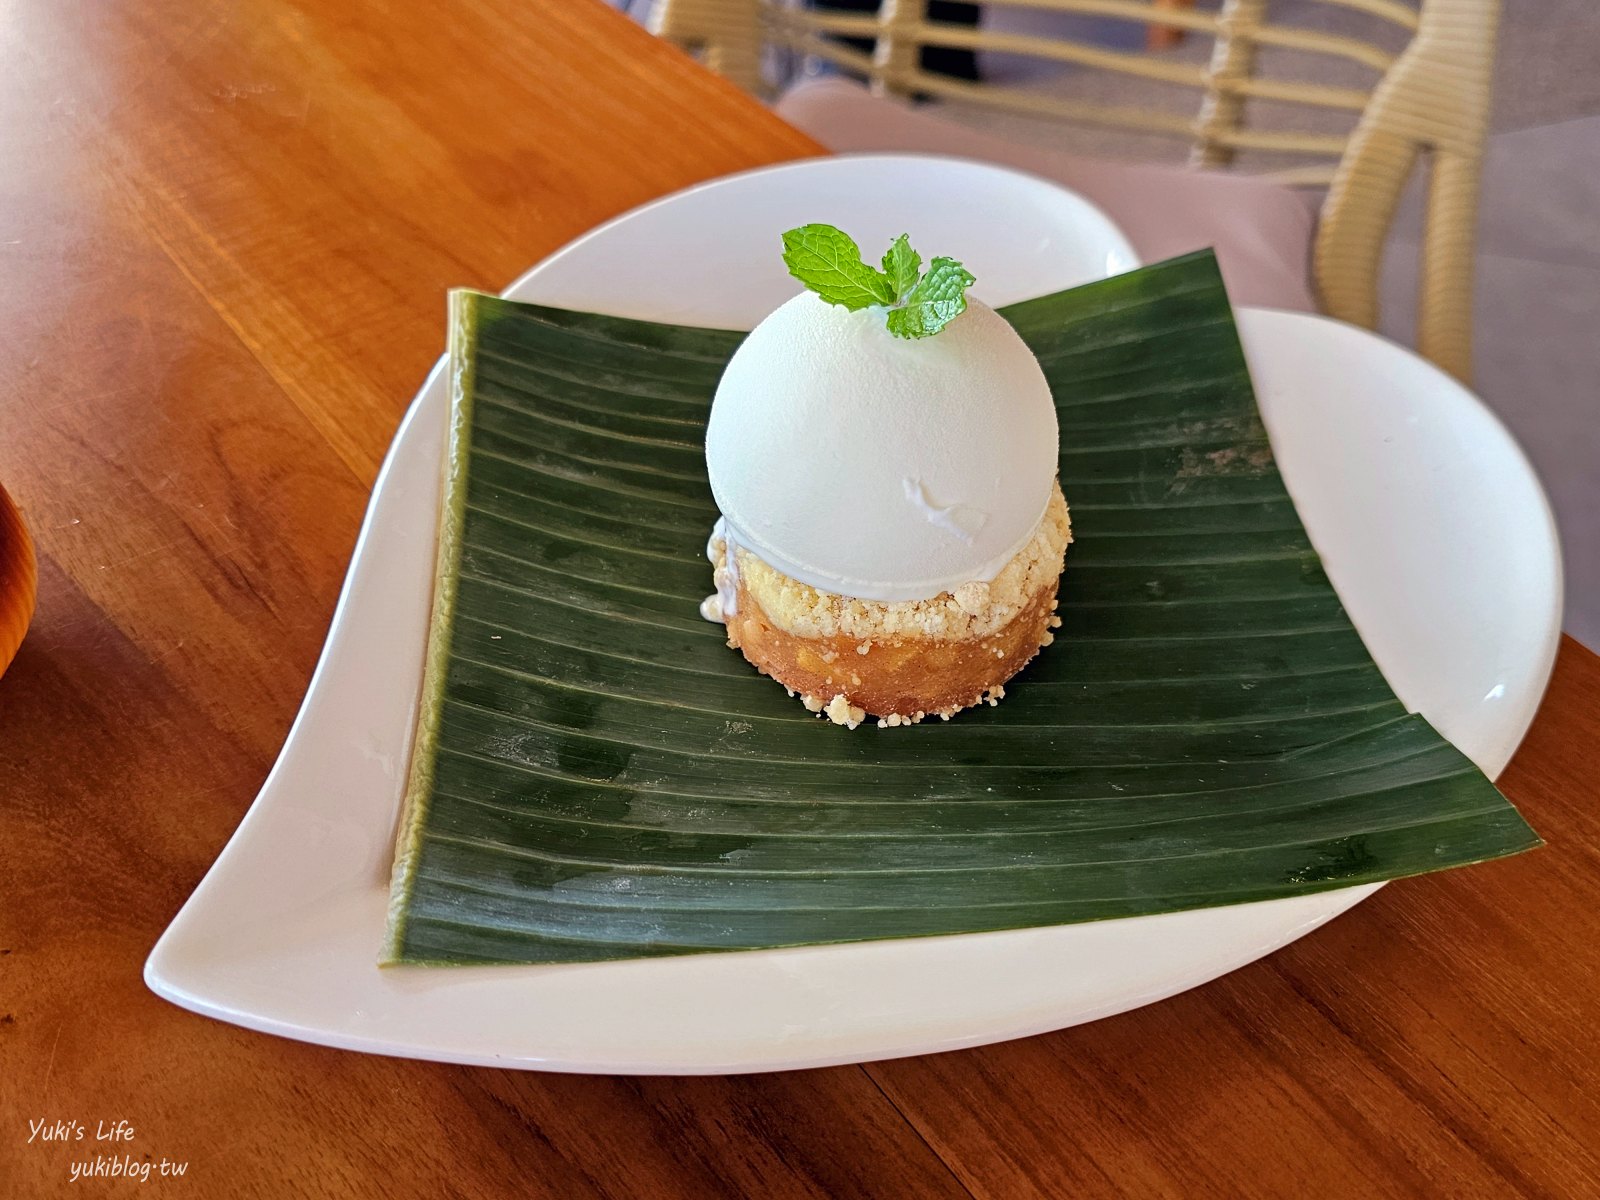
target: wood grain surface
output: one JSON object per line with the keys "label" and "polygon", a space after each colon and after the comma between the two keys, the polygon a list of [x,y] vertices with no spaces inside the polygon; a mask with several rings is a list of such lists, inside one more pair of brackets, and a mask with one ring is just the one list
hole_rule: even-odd
{"label": "wood grain surface", "polygon": [[[509,1073],[364,1057],[259,1035],[186,1013],[152,996],[140,981],[145,954],[231,833],[273,760],[315,663],[378,462],[408,401],[441,347],[447,286],[500,287],[570,237],[635,204],[706,177],[817,152],[808,140],[593,0],[490,0],[460,5],[338,0],[12,0],[0,16],[0,473],[39,544],[39,615],[0,689],[0,1196],[126,1195],[127,1178],[70,1182],[70,1163],[96,1153],[188,1163],[182,1180],[151,1178],[148,1192],[237,1197],[666,1196],[1581,1196],[1599,1194],[1600,859],[1593,762],[1600,735],[1600,660],[1567,642],[1545,709],[1504,784],[1551,846],[1489,866],[1399,884],[1292,947],[1192,994],[1088,1027],[974,1051],[853,1068],[727,1079],[604,1079]],[[28,1141],[36,1120],[83,1122],[90,1143]],[[132,1124],[133,1142],[93,1144],[96,1122]]]}

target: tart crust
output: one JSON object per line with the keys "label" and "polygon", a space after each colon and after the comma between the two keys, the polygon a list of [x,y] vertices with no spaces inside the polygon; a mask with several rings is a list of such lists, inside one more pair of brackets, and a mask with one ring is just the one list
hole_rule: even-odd
{"label": "tart crust", "polygon": [[935,715],[947,719],[960,709],[1000,700],[1006,682],[1053,640],[1058,581],[1071,534],[1066,506],[1057,488],[1034,537],[993,581],[968,585],[923,602],[887,603],[837,596],[795,582],[742,548],[735,549],[735,570],[729,570],[726,544],[717,539],[711,547],[719,585],[735,584],[732,611],[723,615],[730,642],[757,668],[800,696],[808,709],[853,728],[870,713],[882,725],[910,724]]}

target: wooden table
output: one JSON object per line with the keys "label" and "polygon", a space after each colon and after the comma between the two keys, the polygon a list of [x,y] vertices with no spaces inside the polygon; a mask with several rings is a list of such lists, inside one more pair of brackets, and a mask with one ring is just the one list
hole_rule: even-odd
{"label": "wooden table", "polygon": [[[125,1194],[126,1179],[69,1184],[70,1162],[100,1152],[187,1162],[187,1196],[1007,1196],[1596,1195],[1599,1191],[1600,858],[1591,761],[1600,742],[1600,660],[1567,642],[1543,713],[1504,786],[1552,845],[1506,862],[1399,884],[1289,949],[1186,996],[1091,1026],[985,1049],[849,1068],[743,1078],[627,1079],[544,1076],[371,1058],[258,1035],[178,1010],[142,987],[142,959],[235,827],[278,750],[319,650],[380,455],[443,339],[444,290],[453,284],[497,288],[586,227],[653,196],[728,171],[817,152],[812,143],[618,16],[581,0],[494,0],[454,5],[346,0],[13,0],[0,24],[0,475],[26,509],[41,547],[40,615],[0,692],[0,1195]],[[87,1143],[28,1142],[30,1119],[84,1122]],[[133,1142],[93,1144],[96,1121],[133,1125]]]}

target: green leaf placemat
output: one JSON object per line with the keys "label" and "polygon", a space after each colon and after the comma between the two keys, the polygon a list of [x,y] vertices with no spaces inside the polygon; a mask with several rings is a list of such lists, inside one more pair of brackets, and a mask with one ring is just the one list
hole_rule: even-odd
{"label": "green leaf placemat", "polygon": [[1539,840],[1488,779],[1393,695],[1343,611],[1277,474],[1215,260],[1206,252],[1008,308],[1005,313],[1040,357],[1059,406],[1063,481],[1076,529],[1061,588],[1063,628],[996,706],[909,728],[844,730],[814,717],[744,662],[697,610],[712,584],[703,548],[716,515],[701,456],[705,416],[723,365],[743,335],[562,311],[465,292],[452,296],[453,434],[427,677],[397,854],[385,962],[558,962],[952,933],[1085,921],[1274,898],[1436,870],[1525,850]]}

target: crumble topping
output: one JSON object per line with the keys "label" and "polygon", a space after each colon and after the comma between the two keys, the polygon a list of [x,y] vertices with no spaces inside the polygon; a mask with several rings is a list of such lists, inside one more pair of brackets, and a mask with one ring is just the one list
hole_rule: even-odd
{"label": "crumble topping", "polygon": [[731,572],[724,540],[713,540],[712,558],[720,586],[724,572],[735,575],[776,627],[797,637],[820,638],[842,635],[860,640],[912,636],[944,640],[964,640],[992,635],[1016,617],[1036,594],[1059,577],[1072,536],[1067,505],[1057,485],[1032,538],[992,581],[973,581],[924,601],[880,602],[827,593],[788,577],[742,547],[735,547]]}
{"label": "crumble topping", "polygon": [[843,693],[835,695],[824,710],[832,723],[844,725],[851,729],[856,728],[866,717],[865,711],[861,708],[850,704]]}

